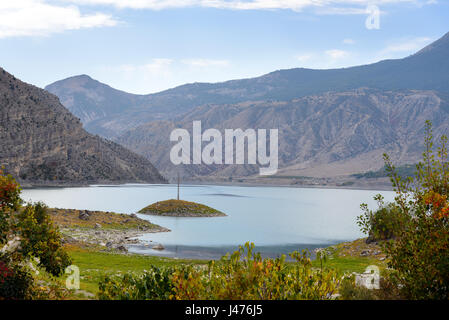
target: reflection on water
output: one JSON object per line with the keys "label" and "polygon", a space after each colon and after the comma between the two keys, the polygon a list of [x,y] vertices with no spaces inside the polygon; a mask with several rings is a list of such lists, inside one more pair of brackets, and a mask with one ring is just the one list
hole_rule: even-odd
{"label": "reflection on water", "polygon": [[[386,191],[328,189],[277,187],[250,187],[199,185],[182,185],[181,190],[181,199],[203,203],[226,213],[227,217],[200,218],[192,217],[161,217],[138,214],[142,218],[170,229],[173,232],[142,235],[141,239],[147,242],[149,246],[132,246],[130,251],[157,255],[198,258],[217,257],[236,248],[248,241],[255,243],[257,250],[268,256],[274,256],[304,248],[312,249],[318,246],[330,245],[340,241],[351,240],[362,236],[356,224],[356,217],[361,214],[360,203],[367,203],[372,207],[376,206],[372,196],[381,192],[387,200],[393,200],[393,193]],[[77,188],[45,189],[30,189],[22,191],[24,200],[42,201],[52,207],[110,211],[125,213],[134,213],[151,203],[176,197],[176,185],[150,185],[129,184],[117,186],[96,186]],[[160,252],[150,248],[152,243],[161,243],[166,249]]]}

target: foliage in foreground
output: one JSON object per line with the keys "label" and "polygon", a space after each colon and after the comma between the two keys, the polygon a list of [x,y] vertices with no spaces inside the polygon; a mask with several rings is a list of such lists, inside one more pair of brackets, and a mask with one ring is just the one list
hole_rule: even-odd
{"label": "foliage in foreground", "polygon": [[404,299],[401,295],[398,288],[395,284],[390,281],[388,277],[380,277],[379,285],[379,289],[369,289],[365,287],[356,284],[354,276],[343,278],[339,291],[342,300],[395,300]]}
{"label": "foliage in foreground", "polygon": [[403,230],[409,216],[401,210],[401,208],[395,203],[385,203],[383,197],[379,194],[373,198],[377,201],[378,209],[374,211],[369,210],[367,204],[362,204],[361,207],[364,213],[357,218],[357,223],[363,232],[368,235],[367,243],[382,240],[396,239]]}
{"label": "foliage in foreground", "polygon": [[38,271],[35,267],[41,267],[52,276],[57,276],[63,273],[65,269],[71,262],[66,252],[62,249],[61,236],[58,229],[54,227],[48,215],[46,206],[41,203],[23,205],[20,196],[20,185],[9,175],[5,175],[0,169],[0,299],[21,299],[44,298],[42,291],[36,291],[39,287],[34,278]]}
{"label": "foliage in foreground", "polygon": [[259,253],[253,253],[254,245],[247,243],[231,255],[227,255],[218,261],[210,261],[208,267],[203,268],[196,266],[176,266],[168,268],[153,268],[142,275],[127,274],[120,278],[105,277],[100,283],[99,299],[180,299],[185,300],[196,299],[213,300],[226,299],[242,299],[246,300],[259,299],[332,299],[338,288],[340,280],[335,271],[325,268],[313,269],[310,258],[306,252],[295,252],[290,255],[297,261],[293,264],[285,264],[285,256],[276,259],[262,258]]}
{"label": "foliage in foreground", "polygon": [[[406,179],[401,178],[397,173],[388,155],[384,155],[385,164],[390,176],[396,194],[395,201],[391,206],[394,210],[389,222],[382,225],[389,226],[389,236],[393,233],[395,240],[385,241],[383,249],[389,257],[388,266],[393,269],[388,279],[398,287],[405,298],[412,299],[449,299],[449,185],[449,167],[447,145],[447,137],[441,136],[441,145],[435,154],[433,150],[433,140],[431,123],[427,122],[426,127],[425,150],[423,154],[423,161],[417,165],[415,175]],[[362,230],[368,233],[381,234],[383,229],[378,227],[375,222],[379,211],[384,210],[385,205],[381,203],[377,212],[368,211],[366,205],[361,206],[366,209],[364,215],[359,220]],[[387,216],[383,212],[380,216]]]}
{"label": "foliage in foreground", "polygon": [[171,298],[174,293],[174,287],[171,278],[175,268],[169,267],[157,267],[152,265],[149,270],[145,270],[142,275],[137,275],[130,273],[123,275],[121,278],[109,276],[105,276],[99,283],[99,299],[104,300],[167,300]]}

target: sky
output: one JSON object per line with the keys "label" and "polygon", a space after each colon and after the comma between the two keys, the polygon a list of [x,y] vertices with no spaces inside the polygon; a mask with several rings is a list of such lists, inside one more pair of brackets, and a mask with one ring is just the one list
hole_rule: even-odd
{"label": "sky", "polygon": [[338,68],[371,63],[384,59],[401,58],[412,54],[449,31],[449,0],[204,0],[0,0],[0,66],[20,79],[42,88],[55,81],[81,74],[86,74],[117,89],[140,94],[153,93],[187,83],[200,82],[215,82],[259,76],[276,70],[300,67],[317,69]]}

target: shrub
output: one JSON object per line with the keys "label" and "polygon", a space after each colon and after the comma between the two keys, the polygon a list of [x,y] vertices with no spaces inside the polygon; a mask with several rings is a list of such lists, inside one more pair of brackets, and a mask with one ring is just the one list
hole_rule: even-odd
{"label": "shrub", "polygon": [[29,297],[31,293],[30,289],[32,285],[33,279],[29,272],[23,266],[17,265],[12,265],[6,261],[0,258],[0,300],[5,299],[13,299],[13,300],[30,298]]}
{"label": "shrub", "polygon": [[66,267],[70,265],[71,261],[69,257],[62,247],[61,240],[62,238],[57,227],[54,226],[47,211],[48,208],[42,203],[37,203],[27,205],[18,216],[18,227],[22,238],[21,249],[21,253],[25,256],[37,257],[39,260],[39,266],[44,267],[46,271],[55,276],[61,275],[64,271]]}
{"label": "shrub", "polygon": [[362,204],[361,207],[364,213],[357,218],[357,223],[363,232],[368,235],[367,243],[382,240],[387,240],[396,238],[402,231],[406,224],[408,217],[396,203],[385,203],[383,197],[379,194],[374,197],[378,204],[378,209],[374,211],[369,210],[367,204]]}
{"label": "shrub", "polygon": [[376,300],[377,298],[374,293],[374,289],[369,289],[365,287],[356,285],[354,277],[352,277],[343,279],[339,290],[340,298],[344,300]]}
{"label": "shrub", "polygon": [[145,271],[142,275],[125,274],[122,278],[107,276],[102,279],[99,284],[99,299],[104,300],[168,300],[174,293],[174,288],[171,279],[174,269],[166,267],[159,268],[151,265],[150,270]]}
{"label": "shrub", "polygon": [[254,244],[246,244],[231,255],[227,254],[218,261],[210,261],[208,267],[194,266],[178,266],[170,268],[153,268],[139,276],[128,274],[121,277],[105,277],[100,283],[99,299],[166,299],[199,300],[244,299],[264,299],[268,300],[281,299],[332,299],[337,290],[340,281],[335,271],[322,268],[313,270],[308,252],[290,254],[297,262],[292,264],[285,264],[285,256],[275,259],[262,259],[259,253],[253,253]]}
{"label": "shrub", "polygon": [[20,196],[20,187],[10,175],[6,175],[0,170],[0,265],[1,269],[0,276],[0,299],[18,299],[33,298],[34,280],[30,270],[27,266],[34,258],[38,258],[39,265],[52,275],[60,275],[70,263],[70,259],[62,247],[61,236],[58,229],[53,225],[47,212],[47,207],[41,203],[27,205],[23,208]]}
{"label": "shrub", "polygon": [[416,175],[403,180],[397,173],[388,155],[384,155],[385,164],[396,193],[395,204],[401,214],[407,217],[395,240],[387,241],[383,249],[387,254],[389,258],[388,266],[393,269],[388,279],[400,290],[400,294],[409,299],[449,299],[449,212],[449,167],[446,136],[441,137],[441,145],[437,150],[437,155],[433,151],[433,140],[431,122],[426,122],[425,151],[423,155],[423,161],[416,166]]}
{"label": "shrub", "polygon": [[0,169],[0,244],[3,244],[6,240],[11,227],[10,223],[10,219],[11,213],[19,208],[22,201],[19,196],[20,194],[20,187],[15,181],[11,175],[4,175],[2,169]]}
{"label": "shrub", "polygon": [[356,285],[355,283],[355,279],[353,276],[348,278],[344,278],[339,289],[340,299],[345,300],[394,300],[403,299],[401,296],[397,286],[392,283],[387,277],[381,277],[379,282],[380,288],[378,289],[369,289],[365,287]]}
{"label": "shrub", "polygon": [[253,253],[254,244],[246,243],[244,247],[240,246],[239,250],[230,255],[226,255],[218,262],[210,261],[208,269],[198,269],[192,268],[177,270],[172,277],[175,289],[175,299],[234,299],[251,300],[320,299],[330,299],[337,289],[339,280],[335,271],[322,268],[318,270],[312,269],[311,261],[308,252],[294,252],[290,255],[297,262],[291,265],[285,263],[285,256],[275,259],[262,259],[259,253]]}

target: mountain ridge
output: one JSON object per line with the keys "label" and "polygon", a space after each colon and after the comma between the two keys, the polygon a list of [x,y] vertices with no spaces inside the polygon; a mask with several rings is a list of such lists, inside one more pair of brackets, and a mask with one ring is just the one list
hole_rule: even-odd
{"label": "mountain ridge", "polygon": [[[44,88],[57,95],[65,106],[81,119],[88,131],[110,138],[115,138],[126,131],[146,122],[171,119],[173,115],[185,113],[200,105],[209,104],[228,104],[261,100],[278,100],[283,101],[331,91],[345,91],[365,87],[387,90],[402,90],[406,89],[427,90],[436,90],[449,95],[449,55],[449,32],[442,37],[411,56],[399,59],[384,60],[371,64],[338,69],[323,70],[300,68],[287,69],[274,71],[259,77],[233,80],[215,83],[196,83],[186,84],[156,93],[144,95],[136,95],[115,89],[111,95],[115,98],[99,97],[102,102],[99,107],[99,101],[79,92],[75,87],[70,88],[70,83],[74,78],[60,80]],[[91,109],[98,109],[107,113],[91,119],[87,115]],[[66,83],[66,87],[61,86]]]}
{"label": "mountain ridge", "polygon": [[[244,130],[250,128],[279,128],[279,174],[291,175],[320,176],[322,172],[326,172],[325,176],[347,175],[377,169],[383,166],[382,158],[383,152],[388,152],[396,163],[413,163],[419,160],[424,133],[424,122],[430,119],[434,124],[435,135],[448,134],[449,120],[446,101],[433,91],[408,90],[398,91],[386,91],[369,88],[361,88],[350,91],[308,96],[289,101],[269,102],[264,101],[225,105],[206,105],[197,107],[187,115],[180,116],[174,121],[165,120],[149,122],[130,130],[118,138],[118,142],[143,155],[155,163],[159,170],[169,178],[174,178],[174,173],[178,171],[171,163],[169,157],[171,145],[169,138],[171,131],[176,128],[183,128],[192,133],[192,121],[201,121],[203,129],[214,128],[222,132],[227,128],[240,128]],[[237,177],[257,174],[259,168],[254,165],[183,165],[181,171],[184,177],[216,176],[221,178],[232,176]],[[354,164],[354,159],[360,159],[359,163]]]}
{"label": "mountain ridge", "polygon": [[65,184],[109,183],[142,182],[165,183],[166,181],[148,160],[134,153],[115,143],[100,137],[91,135],[83,129],[80,120],[70,113],[59,101],[58,97],[44,90],[21,81],[0,67],[0,138],[2,142],[0,149],[0,164],[5,166],[5,170],[15,176],[21,183],[42,184]]}

